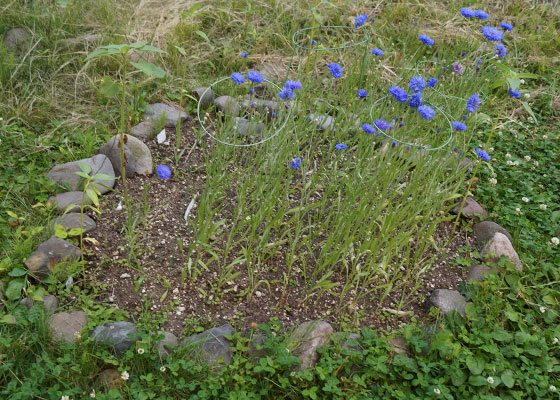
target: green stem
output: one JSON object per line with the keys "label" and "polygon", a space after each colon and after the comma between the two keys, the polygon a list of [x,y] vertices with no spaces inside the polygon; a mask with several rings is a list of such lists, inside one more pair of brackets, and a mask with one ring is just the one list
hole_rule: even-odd
{"label": "green stem", "polygon": [[120,131],[120,139],[119,137],[120,146],[121,176],[123,188],[123,194],[127,211],[127,222],[130,218],[131,212],[127,190],[125,168],[124,140],[125,120],[125,112],[126,90],[126,82],[127,56],[126,53],[123,57],[123,61],[122,68],[123,66],[122,89],[121,114]]}

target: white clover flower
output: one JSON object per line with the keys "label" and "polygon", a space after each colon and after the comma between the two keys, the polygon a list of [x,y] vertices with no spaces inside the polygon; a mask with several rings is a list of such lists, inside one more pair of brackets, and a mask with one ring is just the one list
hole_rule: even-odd
{"label": "white clover flower", "polygon": [[538,161],[534,161],[533,163],[535,167],[539,166],[539,162]]}
{"label": "white clover flower", "polygon": [[547,207],[547,205],[545,204],[540,204],[539,207],[541,210],[546,211]]}
{"label": "white clover flower", "polygon": [[436,395],[439,395],[441,393],[440,389],[436,388],[433,389],[435,390],[433,390]]}
{"label": "white clover flower", "polygon": [[121,379],[126,381],[127,380],[128,380],[130,376],[128,372],[127,371],[123,371],[121,374]]}
{"label": "white clover flower", "polygon": [[491,178],[490,177],[489,182],[491,186],[495,186],[497,183],[497,179],[495,178]]}
{"label": "white clover flower", "polygon": [[160,369],[160,370],[162,373],[166,371],[166,367],[165,366],[161,366]]}
{"label": "white clover flower", "polygon": [[520,79],[520,84],[525,84],[525,83],[524,79]]}
{"label": "white clover flower", "polygon": [[530,98],[530,94],[529,93],[525,93],[524,96],[526,98]]}
{"label": "white clover flower", "polygon": [[137,352],[141,355],[144,354],[145,350],[142,348],[138,348]]}
{"label": "white clover flower", "polygon": [[557,344],[559,341],[558,337],[555,337],[552,342],[553,345]]}
{"label": "white clover flower", "polygon": [[525,161],[530,161],[531,159],[531,157],[527,155],[525,156],[524,157]]}
{"label": "white clover flower", "polygon": [[522,197],[522,201],[526,203],[530,202],[528,201],[530,200],[526,197]]}
{"label": "white clover flower", "polygon": [[549,388],[550,391],[554,392],[558,389],[553,385],[550,385]]}
{"label": "white clover flower", "polygon": [[546,134],[541,137],[545,140],[549,138],[548,137]]}
{"label": "white clover flower", "polygon": [[493,377],[489,376],[487,379],[487,381],[489,384],[493,384],[494,382],[494,381]]}
{"label": "white clover flower", "polygon": [[96,394],[94,388],[90,394],[90,398],[96,398]]}
{"label": "white clover flower", "polygon": [[524,213],[522,213],[520,208],[516,208],[516,213],[519,217],[520,216]]}
{"label": "white clover flower", "polygon": [[554,246],[558,245],[560,243],[560,239],[556,237],[552,237],[551,240],[551,244]]}
{"label": "white clover flower", "polygon": [[505,154],[505,158],[511,158],[511,154],[507,153]]}
{"label": "white clover flower", "polygon": [[545,313],[547,309],[546,307],[542,306],[540,306],[539,309],[541,313]]}
{"label": "white clover flower", "polygon": [[509,159],[506,163],[507,166],[512,166],[515,164],[510,160]]}
{"label": "white clover flower", "polygon": [[63,395],[62,397],[61,395],[61,400],[70,400],[70,397],[67,395]]}

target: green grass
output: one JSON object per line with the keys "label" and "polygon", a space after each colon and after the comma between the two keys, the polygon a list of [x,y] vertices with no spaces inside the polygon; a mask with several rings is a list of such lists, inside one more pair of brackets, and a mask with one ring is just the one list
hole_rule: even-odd
{"label": "green grass", "polygon": [[[0,35],[15,25],[29,27],[36,48],[27,56],[0,47],[0,190],[0,281],[9,294],[0,317],[13,324],[0,323],[0,388],[1,398],[87,398],[94,388],[98,398],[160,399],[267,398],[526,399],[559,398],[550,385],[560,388],[558,352],[559,252],[550,239],[560,236],[558,183],[559,127],[558,86],[559,14],[545,3],[529,9],[522,1],[486,3],[493,22],[512,21],[516,30],[506,35],[506,70],[485,62],[476,73],[477,60],[491,57],[494,48],[482,39],[478,29],[487,22],[465,20],[457,13],[464,4],[435,2],[383,5],[373,11],[371,4],[325,3],[313,14],[313,5],[270,0],[219,2],[186,12],[175,26],[160,21],[151,33],[127,38],[139,28],[127,24],[134,12],[145,17],[133,1],[121,2],[76,0],[62,8],[56,2],[16,1],[0,14]],[[64,308],[84,309],[91,318],[86,333],[102,322],[130,317],[93,302],[102,287],[65,289],[55,278],[39,284],[22,272],[23,261],[48,234],[44,228],[55,213],[43,205],[56,188],[44,176],[52,165],[88,157],[118,129],[120,103],[102,96],[98,86],[105,75],[119,81],[119,65],[109,60],[83,61],[94,48],[63,48],[58,41],[92,31],[102,33],[102,44],[131,42],[145,39],[169,52],[152,60],[168,72],[168,78],[158,80],[131,73],[126,101],[132,124],[140,120],[145,103],[163,100],[179,103],[181,89],[207,85],[236,71],[258,70],[261,60],[292,68],[291,78],[303,81],[294,115],[331,113],[337,122],[334,132],[311,129],[305,118],[290,118],[282,132],[261,145],[247,148],[214,144],[205,162],[206,186],[199,195],[193,219],[196,240],[183,246],[194,266],[184,273],[185,281],[196,286],[203,266],[217,273],[210,285],[217,298],[244,267],[250,278],[245,297],[276,282],[287,292],[295,279],[303,284],[303,303],[312,306],[324,295],[335,295],[341,320],[346,320],[354,303],[364,300],[376,301],[396,289],[417,285],[434,260],[430,239],[439,222],[448,219],[449,200],[464,195],[466,172],[453,169],[458,159],[453,147],[475,160],[474,149],[488,144],[495,162],[482,163],[477,170],[481,181],[471,190],[495,221],[508,228],[526,269],[523,275],[513,271],[461,288],[471,301],[466,317],[433,315],[428,321],[416,321],[401,330],[410,348],[408,356],[393,355],[385,336],[361,328],[361,354],[332,343],[323,349],[317,367],[299,374],[291,371],[297,360],[286,350],[283,328],[273,321],[260,327],[269,333],[267,357],[258,360],[247,357],[248,338],[234,337],[234,363],[211,374],[185,350],[162,361],[152,347],[155,338],[146,333],[139,344],[148,350],[141,356],[134,347],[120,360],[85,337],[76,345],[53,345],[45,329],[45,314],[38,305],[29,310],[17,305],[20,297],[57,293]],[[404,141],[427,140],[434,148],[446,141],[450,123],[439,114],[431,124],[420,119],[416,111],[383,97],[391,83],[406,87],[415,67],[426,77],[438,76],[457,59],[467,69],[462,79],[448,71],[436,88],[440,93],[465,98],[480,90],[489,98],[467,122],[468,131],[454,134],[445,149],[420,158],[415,150],[383,143],[343,122],[349,110],[363,120],[400,117],[407,125],[394,131],[395,138]],[[324,25],[351,25],[359,12],[373,14],[378,21],[366,27],[371,37],[369,45],[386,51],[379,60],[362,47],[308,52],[293,47],[290,39],[297,30],[311,25],[314,17]],[[106,391],[95,381],[99,372],[110,365],[131,374],[123,389]],[[444,109],[452,122],[465,114],[463,102],[431,91],[423,100]],[[362,40],[355,30],[337,30],[334,37],[319,29],[313,34],[319,48],[327,43],[350,43]],[[531,97],[514,100],[507,95],[507,76],[515,80],[512,71],[539,75],[519,87]],[[238,145],[245,142],[230,135],[232,120],[208,120],[218,138]],[[138,327],[144,332],[156,332],[164,315],[154,318],[146,306]],[[279,252],[285,261],[279,282],[268,281],[269,261]],[[250,86],[225,81],[214,88],[221,94],[245,94]],[[338,61],[346,73],[334,86],[325,64]],[[432,49],[417,41],[418,32],[428,33],[438,43]],[[283,110],[267,134],[271,136],[287,115]],[[301,168],[292,171],[287,164],[296,156],[302,159]],[[437,324],[433,337],[427,337],[421,326]],[[355,94],[360,87],[368,90],[367,102],[359,100]],[[478,262],[477,251],[467,250],[467,262]],[[358,314],[352,325],[340,324],[343,330],[358,330]],[[185,96],[187,110],[194,115],[197,105]],[[196,128],[197,143],[205,142],[204,131]],[[335,151],[335,143],[346,143],[348,150]],[[398,309],[413,299],[403,294]],[[508,167],[506,153],[520,164]],[[537,120],[529,121],[524,100]],[[195,320],[186,335],[200,328]],[[187,56],[181,55],[174,45],[187,49]],[[420,63],[435,58],[440,64]],[[375,94],[378,102],[369,115]],[[236,207],[226,207],[232,197]]]}

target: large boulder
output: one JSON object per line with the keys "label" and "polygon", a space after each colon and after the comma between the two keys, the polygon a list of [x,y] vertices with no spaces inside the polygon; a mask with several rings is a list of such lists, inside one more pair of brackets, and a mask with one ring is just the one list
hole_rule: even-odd
{"label": "large boulder", "polygon": [[201,109],[205,109],[211,106],[215,98],[215,94],[211,88],[204,87],[200,87],[193,90],[191,94],[198,100]]}
{"label": "large boulder", "polygon": [[455,290],[441,289],[435,289],[432,293],[428,299],[428,305],[437,308],[444,314],[446,314],[452,311],[456,311],[463,316],[465,316],[465,310],[467,303],[465,299],[459,292]]}
{"label": "large boulder", "polygon": [[495,233],[499,232],[507,236],[510,242],[514,242],[511,236],[507,230],[496,223],[491,221],[483,221],[478,223],[473,226],[473,232],[476,240],[479,245],[482,246],[492,239]]}
{"label": "large boulder", "polygon": [[466,218],[473,219],[480,216],[486,218],[488,215],[487,211],[478,203],[473,199],[468,196],[461,211],[461,209],[461,205],[462,201],[454,207],[450,212],[454,215],[458,215],[460,210],[462,216]]}
{"label": "large boulder", "polygon": [[225,323],[225,325],[207,330],[199,334],[185,338],[180,346],[185,347],[191,347],[195,352],[195,356],[205,363],[213,365],[228,364],[232,361],[232,352],[230,348],[230,342],[225,336],[234,334],[235,332],[231,325]]}
{"label": "large boulder", "polygon": [[54,314],[50,316],[47,323],[49,331],[53,339],[57,341],[71,342],[74,343],[78,341],[80,332],[83,330],[87,323],[87,316],[85,312],[81,311],[74,311],[72,312],[63,312]]}
{"label": "large boulder", "polygon": [[318,360],[319,356],[317,349],[327,343],[333,331],[332,327],[329,323],[319,320],[314,321],[308,321],[301,324],[297,327],[287,339],[287,347],[291,350],[292,354],[299,358],[301,362],[298,370],[302,371],[315,365]]}
{"label": "large boulder", "polygon": [[173,333],[164,331],[166,332],[161,332],[164,336],[157,346],[157,351],[161,358],[166,358],[170,353],[172,349],[177,347],[179,344],[177,337]]}
{"label": "large boulder", "polygon": [[144,121],[131,128],[130,135],[145,141],[152,139],[154,136],[154,127],[152,121]]}
{"label": "large boulder", "polygon": [[72,244],[62,239],[55,237],[51,237],[50,239],[40,245],[30,257],[25,262],[26,265],[30,272],[40,278],[45,278],[52,272],[56,265],[64,261],[68,261],[77,260],[81,255],[80,249]]}
{"label": "large boulder", "polygon": [[491,262],[497,262],[501,256],[506,256],[509,260],[515,267],[518,271],[522,271],[523,267],[522,263],[517,253],[513,247],[507,236],[500,232],[496,232],[492,238],[484,247],[481,254],[483,257],[487,257]]}
{"label": "large boulder", "polygon": [[[57,183],[62,185],[66,184],[70,186],[71,190],[76,191],[82,189],[81,183],[83,182],[83,178],[75,173],[81,171],[80,164],[81,163],[91,168],[90,176],[97,174],[103,174],[114,178],[115,176],[114,170],[111,162],[104,154],[99,154],[89,158],[57,165],[50,170],[47,174],[47,177]],[[101,193],[107,193],[115,184],[115,179],[105,180],[96,180],[98,179],[92,181],[92,185],[96,186]]]}
{"label": "large boulder", "polygon": [[90,336],[95,340],[93,341],[104,343],[113,348],[114,352],[118,355],[120,355],[127,351],[139,338],[139,334],[134,323],[123,321],[108,323],[96,327]]}
{"label": "large boulder", "polygon": [[[72,191],[70,192],[60,193],[50,197],[47,202],[49,205],[56,207],[56,209],[62,212],[79,213],[82,202],[84,206],[92,204],[92,200],[86,195],[82,192],[78,191]],[[68,209],[69,206],[73,206],[72,208]]]}
{"label": "large boulder", "polygon": [[[125,148],[129,149],[134,160],[134,164],[135,172],[140,175],[151,175],[153,172],[153,167],[152,156],[150,151],[146,144],[145,144],[139,139],[131,135],[126,135],[126,141]],[[120,139],[118,135],[114,135],[105,146],[113,147],[117,143],[117,148]],[[119,156],[119,166],[118,170],[120,171],[120,153]]]}
{"label": "large boulder", "polygon": [[220,96],[214,100],[214,104],[218,110],[220,112],[225,115],[232,116],[239,116],[241,108],[239,104],[233,97],[229,96]]}
{"label": "large boulder", "polygon": [[55,225],[60,225],[67,230],[83,228],[84,230],[83,234],[96,229],[96,225],[95,221],[85,214],[77,213],[68,213],[63,215],[56,218],[51,224],[51,229],[55,230],[54,229]]}
{"label": "large boulder", "polygon": [[[115,176],[121,176],[121,160],[120,139],[120,135],[116,135],[99,149],[98,153],[107,156],[114,170]],[[127,144],[130,138],[134,136],[124,135],[124,152],[125,176],[129,178],[133,177],[136,171],[136,160],[131,150]]]}
{"label": "large boulder", "polygon": [[261,134],[264,128],[264,124],[256,121],[250,121],[244,118],[238,117],[234,117],[234,128],[238,136],[246,136],[250,135],[252,136]]}
{"label": "large boulder", "polygon": [[163,117],[165,114],[164,126],[170,128],[175,128],[180,118],[181,118],[181,123],[186,122],[187,118],[187,114],[183,111],[179,111],[179,110],[169,105],[162,103],[149,104],[147,111],[146,111],[144,115],[144,120],[148,120],[154,122],[152,123],[157,124]]}

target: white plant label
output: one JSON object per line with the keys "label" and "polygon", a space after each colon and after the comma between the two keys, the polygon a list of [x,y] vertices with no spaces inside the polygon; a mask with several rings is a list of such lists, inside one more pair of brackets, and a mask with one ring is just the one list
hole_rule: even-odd
{"label": "white plant label", "polygon": [[186,223],[188,218],[195,204],[196,195],[195,195],[188,205],[184,215],[184,219]]}
{"label": "white plant label", "polygon": [[158,145],[159,144],[163,143],[166,139],[166,134],[165,127],[156,137]]}

